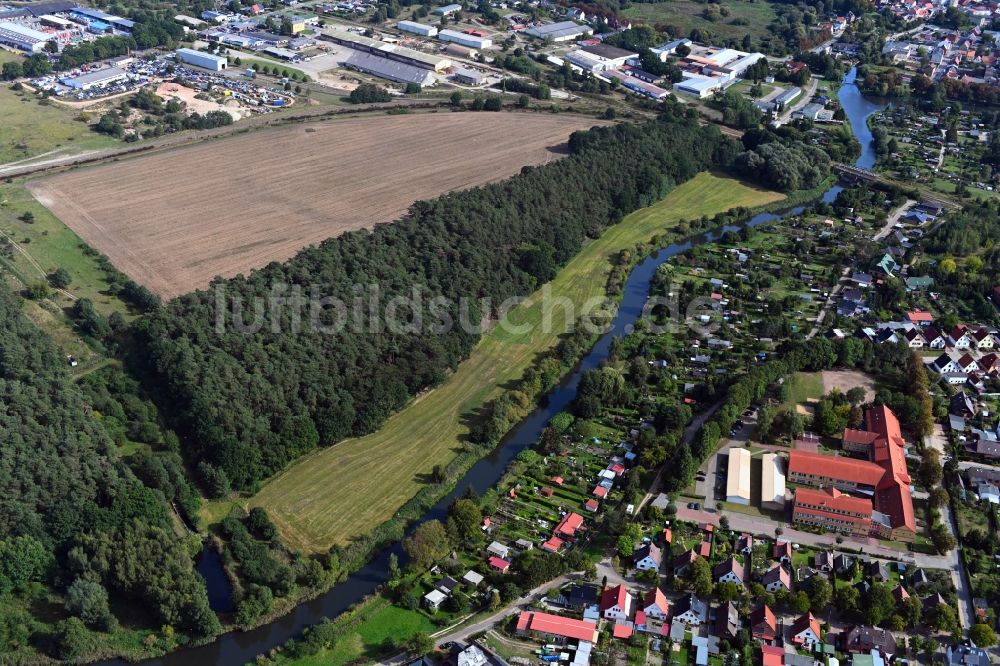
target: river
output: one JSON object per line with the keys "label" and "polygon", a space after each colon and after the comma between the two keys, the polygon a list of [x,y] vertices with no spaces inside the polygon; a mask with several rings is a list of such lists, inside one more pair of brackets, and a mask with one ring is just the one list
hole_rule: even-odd
{"label": "river", "polygon": [[[601,337],[590,352],[579,364],[550,394],[544,404],[514,429],[494,452],[476,463],[456,485],[456,489],[427,512],[422,520],[444,519],[451,503],[470,488],[480,495],[497,483],[512,460],[522,451],[534,443],[552,416],[566,408],[573,399],[582,373],[599,366],[608,356],[613,339],[628,333],[641,315],[658,267],[672,257],[697,245],[717,240],[724,232],[738,230],[739,226],[727,228],[700,235],[662,249],[649,257],[632,270],[625,285],[622,301],[610,330]],[[390,555],[395,553],[403,563],[406,557],[397,543],[376,556],[369,564],[318,598],[301,604],[287,615],[252,631],[228,633],[210,644],[182,650],[143,663],[149,666],[233,666],[250,662],[325,618],[334,618],[386,582]],[[869,116],[885,107],[884,103],[864,98],[854,83],[856,73],[853,67],[843,81],[838,97],[861,145],[861,154],[855,163],[859,168],[871,168],[876,161],[867,123]],[[221,573],[218,557],[205,555],[199,563],[199,570],[209,584],[213,608],[220,611],[227,603],[227,580]],[[766,213],[755,216],[747,224],[756,226],[801,213],[802,207],[798,207],[779,214]],[[823,194],[823,201],[832,202],[843,188],[836,184]],[[102,662],[101,666],[125,666],[125,661]]]}

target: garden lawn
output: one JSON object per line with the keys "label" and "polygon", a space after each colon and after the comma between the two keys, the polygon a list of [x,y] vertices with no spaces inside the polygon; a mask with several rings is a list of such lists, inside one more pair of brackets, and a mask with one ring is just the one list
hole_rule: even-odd
{"label": "garden lawn", "polygon": [[[267,508],[289,548],[321,552],[372,530],[391,516],[424,485],[420,477],[430,472],[435,464],[447,465],[461,449],[469,429],[468,418],[526,370],[540,354],[554,347],[572,317],[563,307],[552,308],[552,326],[542,327],[542,293],[541,289],[509,313],[507,320],[515,324],[530,324],[519,328],[498,326],[486,333],[471,355],[440,387],[421,395],[387,421],[379,431],[314,452],[268,482],[249,504]],[[750,187],[736,180],[703,173],[681,185],[660,202],[633,213],[585,247],[546,287],[554,297],[569,299],[580,313],[582,304],[591,299],[603,300],[611,266],[608,258],[675,227],[680,220],[710,216],[737,206],[754,207],[781,200],[782,194]],[[208,522],[225,515],[230,505],[218,501],[205,508]]]}

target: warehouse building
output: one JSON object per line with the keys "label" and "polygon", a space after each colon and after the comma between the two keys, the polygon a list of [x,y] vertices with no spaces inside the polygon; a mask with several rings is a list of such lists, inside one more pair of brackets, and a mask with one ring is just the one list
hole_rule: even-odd
{"label": "warehouse building", "polygon": [[98,70],[92,71],[77,77],[68,77],[60,79],[60,83],[74,90],[81,91],[89,90],[95,88],[107,86],[127,79],[127,75],[125,71],[116,67],[110,67]]}
{"label": "warehouse building", "polygon": [[581,50],[577,50],[566,53],[565,60],[583,72],[598,73],[605,71],[608,67],[607,63],[603,60],[593,55]]}
{"label": "warehouse building", "polygon": [[433,74],[426,69],[375,55],[355,50],[344,63],[345,67],[352,68],[388,80],[405,84],[416,84],[422,87],[434,85],[436,80]]}
{"label": "warehouse building", "polygon": [[266,47],[262,52],[267,55],[286,61],[293,62],[301,60],[303,56],[301,54],[291,50],[279,47]]}
{"label": "warehouse building", "polygon": [[397,61],[404,64],[419,68],[430,69],[437,72],[442,72],[452,67],[452,62],[446,58],[409,49],[386,43],[347,31],[339,30],[319,34],[319,39],[329,41],[383,58]]}
{"label": "warehouse building", "polygon": [[686,71],[682,72],[683,80],[673,84],[673,89],[679,92],[695,96],[702,99],[710,96],[715,92],[721,89],[724,80],[714,77],[709,77],[696,75]]}
{"label": "warehouse building", "polygon": [[63,30],[70,30],[78,27],[73,22],[61,17],[49,14],[46,14],[39,17],[39,21],[43,25]]}
{"label": "warehouse building", "polygon": [[797,98],[799,97],[802,91],[799,87],[790,87],[776,97],[773,102],[777,110],[781,110],[791,103]]}
{"label": "warehouse building", "polygon": [[453,79],[460,84],[475,86],[481,85],[488,80],[488,74],[476,70],[468,69],[457,69],[453,75]]}
{"label": "warehouse building", "polygon": [[450,15],[461,10],[462,6],[459,4],[451,4],[440,7],[433,10],[433,14],[441,16],[445,16]]}
{"label": "warehouse building", "polygon": [[448,44],[445,48],[445,53],[452,56],[468,59],[475,59],[478,54],[477,50],[466,47],[456,44]]}
{"label": "warehouse building", "polygon": [[24,7],[23,9],[35,17],[39,17],[44,14],[48,14],[65,13],[73,10],[77,8],[77,3],[69,1],[59,0],[49,2],[32,3]]}
{"label": "warehouse building", "polygon": [[0,43],[29,53],[38,53],[43,51],[46,42],[52,39],[50,35],[18,24],[5,22],[0,24]]}
{"label": "warehouse building", "polygon": [[749,449],[739,448],[733,448],[729,450],[727,480],[726,501],[743,505],[749,505],[751,496],[751,455]]}
{"label": "warehouse building", "polygon": [[432,37],[438,35],[438,30],[436,27],[412,21],[403,20],[398,22],[396,26],[398,30],[426,37]]}
{"label": "warehouse building", "polygon": [[453,30],[445,29],[438,32],[438,38],[443,41],[454,43],[464,46],[481,50],[493,46],[492,38],[488,36],[483,36],[460,32]]}
{"label": "warehouse building", "polygon": [[761,500],[761,507],[770,509],[779,510],[784,509],[786,488],[785,477],[781,460],[776,454],[769,453],[762,455]]}
{"label": "warehouse building", "polygon": [[638,52],[630,51],[601,43],[599,44],[590,44],[582,47],[583,51],[602,60],[607,63],[606,69],[617,69],[624,66],[629,60],[637,60],[639,56]]}
{"label": "warehouse building", "polygon": [[581,37],[593,34],[593,30],[590,26],[578,24],[572,21],[561,22],[535,26],[524,31],[525,35],[544,40],[549,39],[556,43],[573,41]]}
{"label": "warehouse building", "polygon": [[228,60],[224,57],[217,56],[187,48],[181,48],[176,50],[176,55],[179,60],[185,63],[213,71],[221,71],[226,69]]}
{"label": "warehouse building", "polygon": [[91,27],[97,27],[101,29],[106,26],[125,32],[131,32],[135,25],[133,21],[95,9],[80,7],[76,7],[71,11],[70,16],[75,20]]}
{"label": "warehouse building", "polygon": [[608,76],[618,79],[623,87],[631,91],[655,100],[662,100],[669,94],[667,90],[633,76],[614,70],[607,71]]}

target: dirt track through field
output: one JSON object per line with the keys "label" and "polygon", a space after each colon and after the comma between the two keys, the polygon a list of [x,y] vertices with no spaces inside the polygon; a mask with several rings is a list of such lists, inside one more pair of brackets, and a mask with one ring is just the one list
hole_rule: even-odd
{"label": "dirt track through field", "polygon": [[439,113],[346,119],[269,130],[65,173],[29,183],[32,194],[93,247],[106,254],[117,268],[166,298],[205,287],[214,276],[233,276],[293,256],[299,249],[345,232],[397,220],[414,201],[506,178],[528,164],[539,164],[562,157],[569,133],[599,123],[583,117],[521,113]]}

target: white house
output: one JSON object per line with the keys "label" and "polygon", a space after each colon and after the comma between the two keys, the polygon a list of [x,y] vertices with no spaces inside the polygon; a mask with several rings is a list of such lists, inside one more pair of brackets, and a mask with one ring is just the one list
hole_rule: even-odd
{"label": "white house", "polygon": [[662,560],[662,550],[653,544],[648,544],[636,551],[633,557],[635,569],[642,571],[659,571]]}
{"label": "white house", "polygon": [[779,563],[775,563],[763,576],[761,582],[769,593],[773,593],[782,588],[791,592],[791,578],[789,572]]}
{"label": "white house", "polygon": [[713,577],[717,583],[729,583],[742,584],[744,577],[743,565],[738,562],[733,556],[716,566],[713,572]]}
{"label": "white house", "polygon": [[932,364],[932,366],[937,373],[942,375],[947,374],[961,372],[962,370],[955,359],[953,359],[947,354],[942,354],[936,358]]}
{"label": "white house", "polygon": [[447,597],[444,593],[436,589],[426,594],[423,598],[424,600],[424,605],[428,608],[433,609],[437,609],[440,605]]}
{"label": "white house", "polygon": [[607,620],[616,621],[626,621],[630,618],[633,608],[633,598],[624,585],[617,585],[617,586],[606,588],[602,594],[600,608],[602,616]]}
{"label": "white house", "polygon": [[797,645],[810,649],[815,645],[820,642],[820,636],[821,632],[818,620],[811,613],[807,613],[796,620],[791,629],[792,642]]}
{"label": "white house", "polygon": [[663,592],[658,587],[649,591],[645,597],[643,603],[643,610],[647,616],[664,621],[669,614],[669,604]]}
{"label": "white house", "polygon": [[493,555],[502,559],[509,560],[510,552],[510,548],[494,540],[487,548],[487,554]]}
{"label": "white house", "polygon": [[708,611],[707,604],[703,601],[699,599],[693,594],[689,594],[679,599],[675,604],[674,608],[673,621],[683,623],[689,625],[701,625],[708,621]]}

